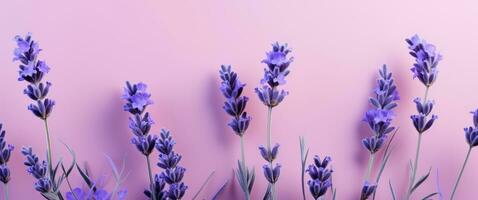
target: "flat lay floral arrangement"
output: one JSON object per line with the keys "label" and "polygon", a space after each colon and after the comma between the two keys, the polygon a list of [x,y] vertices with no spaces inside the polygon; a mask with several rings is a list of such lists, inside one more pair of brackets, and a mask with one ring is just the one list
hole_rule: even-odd
{"label": "flat lay floral arrangement", "polygon": [[[426,184],[438,184],[431,180],[433,169],[424,162],[420,162],[422,147],[422,140],[432,138],[433,125],[440,122],[437,116],[433,114],[435,101],[428,97],[438,79],[439,66],[442,56],[436,47],[419,36],[415,35],[404,41],[404,52],[408,50],[414,63],[411,67],[410,80],[419,81],[423,86],[424,94],[416,94],[417,98],[411,102],[401,102],[416,105],[416,114],[410,115],[410,121],[416,129],[416,150],[414,155],[410,155],[409,166],[402,166],[408,170],[408,184],[405,191],[395,190],[393,181],[383,175],[394,154],[394,138],[400,134],[399,127],[393,126],[394,110],[398,105],[400,88],[395,84],[393,74],[386,65],[379,67],[375,88],[370,88],[369,110],[363,114],[363,122],[370,128],[368,136],[357,142],[363,144],[362,152],[367,152],[369,160],[363,175],[362,188],[356,200],[375,199],[377,190],[387,191],[390,195],[389,199],[453,199],[460,190],[460,181],[466,172],[466,166],[474,147],[478,145],[478,109],[471,112],[470,118],[471,126],[464,128],[463,161],[461,168],[456,169],[456,179],[450,194],[443,193],[439,186],[433,191],[427,191],[427,196],[418,196],[415,192]],[[100,178],[92,176],[87,167],[77,161],[74,149],[65,143],[53,142],[49,123],[56,123],[48,119],[55,111],[55,101],[48,93],[54,86],[47,80],[50,67],[39,54],[43,51],[31,33],[14,37],[17,46],[14,50],[13,61],[19,66],[18,81],[25,85],[24,95],[32,101],[26,108],[45,125],[37,128],[44,131],[45,137],[44,149],[33,149],[27,146],[16,148],[8,142],[8,124],[0,124],[0,179],[4,187],[4,199],[9,199],[9,181],[16,178],[10,175],[12,171],[23,171],[31,175],[32,186],[38,193],[38,197],[51,200],[99,200],[128,199],[128,189],[121,185],[128,179],[128,171],[123,163],[115,163],[110,157],[104,156],[110,165],[115,187],[106,187],[105,181]],[[284,89],[288,80],[293,81],[291,70],[293,65],[292,48],[285,43],[275,42],[263,60],[263,77],[253,89],[242,82],[232,66],[224,65],[218,67],[220,86],[216,91],[224,96],[222,108],[231,121],[223,126],[230,126],[230,133],[237,135],[241,154],[234,169],[235,181],[227,183],[239,187],[243,194],[243,199],[250,200],[256,179],[264,179],[269,185],[260,198],[270,200],[281,199],[276,183],[281,180],[281,164],[276,160],[280,155],[280,144],[275,143],[272,130],[274,110],[281,109],[280,104],[287,99],[289,92]],[[175,144],[183,142],[174,139],[174,133],[165,128],[161,129],[160,133],[152,133],[151,128],[155,126],[154,117],[148,111],[148,106],[154,103],[146,83],[126,81],[124,86],[118,86],[118,90],[124,87],[123,95],[118,97],[122,99],[124,104],[122,109],[129,114],[129,122],[123,126],[130,129],[131,145],[135,146],[138,152],[134,156],[143,157],[147,167],[140,171],[134,171],[130,174],[147,174],[148,179],[144,179],[144,199],[161,200],[173,200],[184,199],[186,192],[196,200],[205,187],[213,172],[196,191],[192,191],[183,179],[188,173],[187,168],[193,166],[183,166],[181,161],[197,155],[183,154],[175,150]],[[333,166],[342,164],[333,162],[333,158],[308,148],[306,138],[297,135],[300,158],[295,166],[286,166],[301,170],[301,175],[294,186],[301,187],[301,199],[340,199],[340,185],[335,185],[333,179],[335,172]],[[258,146],[255,155],[245,155],[245,144],[248,136],[247,130],[251,121],[266,126],[263,145]],[[250,97],[244,95],[244,90],[254,90],[258,98],[267,109],[267,121],[254,121],[247,109]],[[24,158],[25,169],[10,168],[9,161],[13,151],[20,151]],[[265,163],[257,169],[246,161],[252,157],[262,157]],[[59,155],[51,150],[53,145],[63,146],[71,155]],[[221,199],[226,184],[216,189],[212,199]],[[69,180],[74,175],[82,178],[85,184],[75,185]],[[59,158],[69,156],[73,161],[68,163]]]}

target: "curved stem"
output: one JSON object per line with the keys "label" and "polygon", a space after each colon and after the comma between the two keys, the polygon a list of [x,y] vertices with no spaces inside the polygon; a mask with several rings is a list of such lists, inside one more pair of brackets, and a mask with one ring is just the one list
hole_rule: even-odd
{"label": "curved stem", "polygon": [[371,153],[369,157],[369,160],[367,170],[365,175],[364,180],[367,181],[370,179],[371,172],[375,158],[375,154]]}
{"label": "curved stem", "polygon": [[154,189],[154,184],[152,174],[151,166],[149,156],[146,156],[147,164],[148,168],[148,172],[150,183],[150,189],[152,196],[152,200],[156,200],[156,195]]}
{"label": "curved stem", "polygon": [[465,168],[469,158],[471,151],[472,148],[470,147],[468,151],[465,159],[461,169],[458,177],[454,186],[453,191],[451,195],[450,200],[453,200],[454,196],[460,181]]}
{"label": "curved stem", "polygon": [[6,183],[5,182],[4,187],[5,200],[9,200],[9,194],[8,187],[8,183]]}
{"label": "curved stem", "polygon": [[[50,170],[51,171],[53,167],[52,166],[52,161],[51,144],[50,137],[49,128],[48,124],[47,119],[44,119],[44,124],[46,132],[47,151],[48,157],[47,161],[48,161],[49,172],[47,172],[51,175],[49,176],[53,176],[53,174],[50,174]],[[53,177],[51,177],[52,179],[53,181]]]}

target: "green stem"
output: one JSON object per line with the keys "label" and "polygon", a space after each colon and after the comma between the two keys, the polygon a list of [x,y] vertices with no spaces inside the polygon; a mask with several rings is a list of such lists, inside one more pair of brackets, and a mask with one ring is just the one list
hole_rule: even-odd
{"label": "green stem", "polygon": [[373,153],[371,153],[369,157],[369,160],[367,170],[365,175],[364,180],[367,181],[370,179],[371,172],[375,158],[375,154]]}
{"label": "green stem", "polygon": [[416,176],[417,171],[418,167],[419,153],[420,153],[421,141],[422,135],[423,134],[419,133],[417,144],[415,159],[413,167],[412,174],[408,190],[407,195],[407,200],[410,199],[411,191],[413,187]]}
{"label": "green stem", "polygon": [[[244,175],[243,180],[246,181],[247,181],[247,186],[249,186],[247,174],[248,174],[248,169],[246,167],[246,163],[244,149],[244,141],[243,136],[240,136],[241,152],[241,167],[244,169],[241,171],[245,172],[242,174]],[[245,194],[246,200],[249,200],[250,198],[250,196],[248,188],[246,188],[244,192]]]}
{"label": "green stem", "polygon": [[[270,153],[271,151],[271,132],[272,114],[272,107],[268,107],[268,111],[267,128],[267,148]],[[271,195],[273,199],[277,199],[275,197],[275,184],[271,184]],[[273,168],[273,162],[271,161],[270,160],[269,164],[271,168],[272,170]]]}
{"label": "green stem", "polygon": [[[44,119],[44,124],[46,132],[46,136],[47,148],[48,160],[47,158],[48,164],[49,172],[48,172],[50,176],[53,176],[53,174],[50,174],[50,170],[51,171],[53,166],[52,165],[52,159],[51,146],[51,142],[50,137],[49,128],[48,124],[47,119]],[[53,181],[53,177],[51,177],[52,179]]]}
{"label": "green stem", "polygon": [[156,200],[156,195],[154,191],[154,187],[151,166],[149,156],[146,156],[147,163],[148,167],[148,172],[150,183],[150,189],[152,196],[152,200]]}
{"label": "green stem", "polygon": [[9,200],[9,194],[8,187],[8,183],[5,183],[4,186],[5,200]]}
{"label": "green stem", "polygon": [[454,186],[453,191],[451,195],[450,200],[453,200],[454,196],[458,186],[463,173],[469,158],[472,148],[470,147],[468,151],[465,159],[461,169],[458,177]]}

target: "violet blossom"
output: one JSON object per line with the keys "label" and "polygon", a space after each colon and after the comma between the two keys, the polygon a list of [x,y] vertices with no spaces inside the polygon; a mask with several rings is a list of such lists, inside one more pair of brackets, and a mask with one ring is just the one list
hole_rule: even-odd
{"label": "violet blossom", "polygon": [[48,118],[51,113],[55,103],[53,100],[46,98],[47,95],[51,86],[51,82],[42,82],[43,77],[51,70],[45,61],[39,60],[38,56],[41,50],[37,42],[32,39],[31,33],[26,33],[28,34],[24,37],[18,35],[14,37],[18,47],[14,50],[14,56],[13,61],[20,61],[19,70],[19,81],[25,81],[30,83],[24,91],[25,94],[36,102],[31,104],[27,107],[34,115],[44,120]]}
{"label": "violet blossom", "polygon": [[6,143],[6,137],[5,139],[6,132],[3,128],[3,126],[0,122],[0,182],[7,184],[10,180],[10,171],[7,165],[8,161],[10,160],[11,154],[14,149],[14,146]]}
{"label": "violet blossom", "polygon": [[309,187],[309,191],[310,191],[314,199],[316,200],[324,196],[329,188],[332,187],[332,174],[333,170],[330,169],[329,165],[332,159],[328,156],[326,156],[322,161],[318,155],[314,156],[314,163],[313,165],[309,165],[308,169],[306,171],[309,175],[311,179],[307,182]]}

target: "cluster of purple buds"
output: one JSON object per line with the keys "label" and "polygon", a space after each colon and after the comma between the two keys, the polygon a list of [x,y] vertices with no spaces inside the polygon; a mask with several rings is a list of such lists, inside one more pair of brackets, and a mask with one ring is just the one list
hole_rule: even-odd
{"label": "cluster of purple buds", "polygon": [[382,69],[379,70],[379,78],[377,81],[377,86],[374,91],[375,96],[370,98],[369,101],[373,108],[365,113],[364,121],[368,124],[373,133],[373,135],[362,140],[363,146],[372,154],[377,153],[383,145],[387,137],[388,133],[392,132],[395,128],[391,126],[391,122],[393,118],[393,110],[397,105],[396,101],[400,99],[391,73],[387,69],[386,65],[383,65]]}
{"label": "cluster of purple buds", "polygon": [[327,156],[322,160],[321,161],[319,156],[315,156],[314,159],[314,163],[313,165],[309,165],[308,169],[306,170],[311,178],[308,182],[309,190],[311,193],[314,199],[318,199],[324,196],[329,188],[332,187],[332,172],[334,171],[329,168],[329,165],[331,161],[331,157]]}
{"label": "cluster of purple buds", "polygon": [[429,100],[423,101],[419,98],[417,98],[413,101],[416,103],[416,107],[418,112],[418,114],[414,115],[411,116],[412,121],[415,128],[418,132],[420,134],[421,134],[430,128],[438,117],[435,115],[431,115],[431,119],[427,119],[431,112],[434,104],[434,102]]}
{"label": "cluster of purple buds", "polygon": [[151,127],[154,123],[150,116],[148,112],[144,113],[147,106],[153,103],[151,99],[150,100],[151,95],[146,91],[147,85],[143,83],[131,84],[130,82],[126,82],[126,86],[122,98],[127,101],[124,106],[124,110],[129,112],[133,115],[129,117],[129,127],[134,135],[132,142],[143,155],[149,156],[154,149],[157,140],[157,136],[153,135],[149,135]]}
{"label": "cluster of purple buds", "polygon": [[470,148],[472,148],[476,146],[478,146],[478,109],[474,110],[476,111],[471,112],[473,115],[473,127],[470,126],[470,127],[464,129],[467,142],[470,146]]}
{"label": "cluster of purple buds", "polygon": [[52,191],[52,183],[51,179],[47,176],[48,167],[46,161],[40,161],[37,155],[33,153],[32,148],[30,147],[23,147],[21,153],[26,157],[26,161],[24,163],[27,167],[27,172],[33,176],[37,181],[35,183],[35,189],[43,194],[48,193]]}
{"label": "cluster of purple buds", "polygon": [[[153,187],[155,195],[158,200],[166,199],[175,200],[181,199],[184,195],[188,187],[182,182],[186,169],[178,165],[182,157],[182,156],[177,153],[173,150],[175,143],[169,131],[162,129],[160,135],[160,137],[157,141],[156,145],[156,149],[160,152],[159,157],[159,161],[157,164],[157,166],[165,170],[159,174],[156,174],[154,180]],[[146,190],[144,194],[150,198],[152,197],[151,191]],[[169,185],[169,189],[165,190],[166,183]]]}
{"label": "cluster of purple buds", "polygon": [[9,182],[10,178],[10,171],[7,165],[7,163],[9,160],[12,152],[14,148],[14,146],[6,143],[6,137],[5,139],[6,132],[1,128],[3,128],[1,123],[0,126],[0,181],[6,184]]}
{"label": "cluster of purple buds", "polygon": [[[74,188],[71,192],[67,192],[66,195],[66,200],[110,200],[113,195],[113,194],[109,192],[104,189],[99,188],[93,189],[88,188],[87,190],[83,190],[82,188]],[[117,192],[115,200],[122,200],[126,199],[127,190],[122,190],[118,192]]]}
{"label": "cluster of purple buds", "polygon": [[41,50],[37,42],[33,40],[29,32],[25,37],[18,36],[14,37],[18,47],[14,51],[14,56],[13,61],[20,61],[18,81],[26,81],[30,84],[24,89],[24,93],[36,103],[29,104],[28,108],[34,115],[44,120],[48,118],[55,104],[53,100],[46,98],[51,84],[50,82],[42,82],[43,77],[48,73],[50,69],[46,62],[38,59],[38,55]]}
{"label": "cluster of purple buds", "polygon": [[255,91],[262,102],[267,106],[271,108],[276,106],[283,101],[283,100],[288,94],[288,92],[276,88],[280,85],[284,85],[286,82],[285,77],[291,72],[287,69],[292,61],[293,63],[293,57],[288,58],[287,54],[288,55],[291,51],[287,44],[281,45],[278,43],[272,44],[272,51],[266,53],[266,58],[262,62],[268,65],[264,70],[264,76],[261,82],[261,86],[255,89]]}
{"label": "cluster of purple buds", "polygon": [[241,83],[236,73],[232,71],[231,66],[222,65],[220,72],[221,84],[220,89],[222,93],[226,98],[223,108],[226,112],[233,117],[229,125],[237,135],[242,137],[248,127],[251,120],[251,117],[247,115],[247,112],[245,112],[245,108],[249,99],[248,97],[241,95],[246,84]]}
{"label": "cluster of purple buds", "polygon": [[263,146],[264,145],[259,146],[259,150],[263,159],[270,163],[271,164],[267,164],[263,165],[263,171],[265,176],[269,183],[273,184],[276,183],[280,175],[280,173],[281,165],[277,163],[273,168],[272,164],[275,159],[276,159],[280,145],[279,144],[275,144],[271,149],[269,149]]}
{"label": "cluster of purple buds", "polygon": [[438,71],[437,68],[438,63],[442,60],[442,55],[436,51],[436,47],[432,44],[428,43],[417,35],[415,35],[405,41],[409,44],[410,53],[415,59],[415,63],[411,69],[413,73],[413,77],[419,79],[426,87],[430,87],[436,80]]}
{"label": "cluster of purple buds", "polygon": [[363,186],[362,188],[360,200],[367,200],[375,191],[377,187],[377,185],[376,184],[372,184],[366,181]]}

